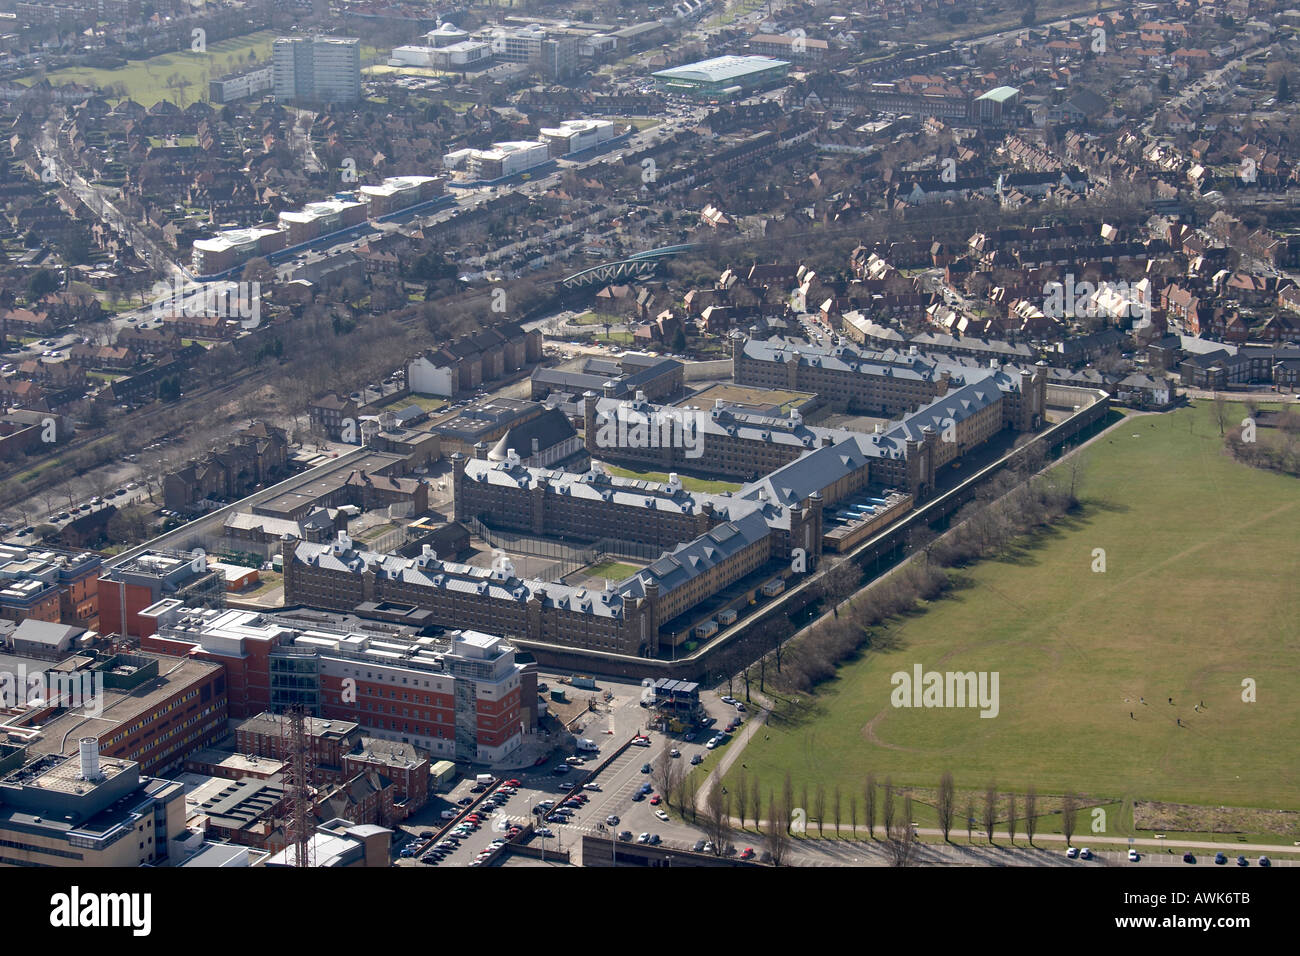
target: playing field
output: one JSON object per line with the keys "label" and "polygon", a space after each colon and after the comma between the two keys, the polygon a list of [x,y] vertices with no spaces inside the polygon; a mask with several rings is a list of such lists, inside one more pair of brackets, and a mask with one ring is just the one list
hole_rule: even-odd
{"label": "playing field", "polygon": [[[209,44],[205,54],[186,50],[128,62],[127,66],[115,70],[70,68],[49,73],[48,78],[52,84],[78,83],[104,89],[123,83],[128,97],[148,108],[161,100],[169,100],[182,107],[207,98],[208,81],[252,65],[248,55],[256,53],[256,62],[266,63],[270,62],[272,42],[278,33],[268,30]],[[189,83],[182,89],[171,82],[173,77],[178,77]]]}
{"label": "playing field", "polygon": [[[1084,451],[1083,512],[1003,560],[988,560],[961,574],[965,585],[921,614],[892,622],[888,630],[902,645],[886,653],[872,652],[842,668],[839,678],[801,699],[790,720],[776,720],[744,752],[748,772],[775,786],[788,769],[796,780],[859,792],[868,770],[899,783],[932,788],[949,769],[959,788],[981,788],[993,779],[1003,792],[1035,786],[1042,795],[1076,790],[1098,801],[1161,800],[1188,804],[1284,808],[1300,807],[1300,580],[1300,481],[1240,465],[1226,456],[1208,401],[1196,408],[1126,419]],[[918,664],[925,670],[999,672],[999,712],[991,719],[970,708],[894,708],[890,675]],[[1257,702],[1243,702],[1243,681],[1255,681]],[[1104,549],[1105,571],[1093,571],[1098,549]],[[1233,406],[1229,424],[1240,422],[1245,410]]]}

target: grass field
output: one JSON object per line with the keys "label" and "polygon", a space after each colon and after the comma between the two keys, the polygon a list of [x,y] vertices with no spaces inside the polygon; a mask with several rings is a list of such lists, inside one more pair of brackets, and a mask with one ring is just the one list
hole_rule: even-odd
{"label": "grass field", "polygon": [[[126,67],[114,70],[71,68],[51,72],[47,77],[52,84],[78,83],[102,88],[123,83],[129,97],[147,108],[162,100],[169,100],[183,106],[207,97],[208,80],[240,69],[240,56],[244,56],[244,65],[248,65],[249,53],[255,53],[258,62],[267,63],[270,59],[272,42],[278,33],[268,30],[210,44],[205,55],[187,50],[157,56],[144,60],[130,61]],[[173,73],[190,82],[184,89],[184,102],[179,102],[179,91],[166,85]]]}
{"label": "grass field", "polygon": [[606,561],[599,564],[593,565],[585,569],[584,573],[592,577],[598,578],[603,577],[615,581],[621,581],[640,570],[638,566],[614,561]]}
{"label": "grass field", "polygon": [[[961,587],[923,612],[889,624],[898,649],[869,653],[841,668],[837,679],[779,708],[784,714],[745,750],[749,772],[775,787],[788,769],[796,781],[859,792],[867,771],[909,786],[934,787],[945,770],[953,772],[959,791],[996,781],[1001,791],[1080,792],[1092,803],[1129,807],[1138,799],[1208,806],[1292,808],[1300,806],[1300,767],[1286,755],[1300,736],[1300,586],[1300,486],[1295,479],[1242,466],[1226,456],[1208,402],[1169,414],[1130,417],[1085,450],[1081,512],[1001,560],[988,560],[960,574]],[[991,720],[972,709],[908,709],[891,707],[891,674],[919,665],[935,671],[998,671],[1001,711]],[[1243,703],[1243,679],[1257,681],[1257,703]],[[1105,572],[1092,571],[1098,548],[1105,551]]]}
{"label": "grass field", "polygon": [[[717,480],[699,479],[684,475],[679,475],[683,488],[689,491],[697,491],[711,493],[721,493],[740,490],[742,484]],[[648,471],[637,471],[605,464],[603,466],[612,476],[625,478],[640,479],[661,483],[667,482],[669,477],[667,473]]]}

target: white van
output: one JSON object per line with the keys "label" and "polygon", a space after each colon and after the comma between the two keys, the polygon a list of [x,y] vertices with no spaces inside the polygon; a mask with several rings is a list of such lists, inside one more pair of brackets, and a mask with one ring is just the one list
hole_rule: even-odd
{"label": "white van", "polygon": [[481,773],[476,776],[476,783],[480,785],[490,785],[493,783],[494,779],[492,775],[488,773]]}

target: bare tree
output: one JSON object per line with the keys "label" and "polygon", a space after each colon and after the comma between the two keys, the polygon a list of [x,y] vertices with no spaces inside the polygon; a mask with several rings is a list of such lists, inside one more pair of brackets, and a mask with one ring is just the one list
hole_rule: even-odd
{"label": "bare tree", "polygon": [[1069,502],[1071,506],[1077,504],[1079,492],[1081,488],[1083,475],[1082,474],[1084,464],[1081,452],[1077,451],[1069,456],[1067,466],[1069,478]]}
{"label": "bare tree", "polygon": [[916,838],[913,823],[913,809],[911,796],[909,794],[904,797],[902,817],[887,827],[887,850],[891,865],[897,867],[908,867],[914,860]]}
{"label": "bare tree", "polygon": [[968,844],[973,842],[973,830],[975,819],[974,797],[968,797],[965,814],[966,816],[968,840]]}
{"label": "bare tree", "polygon": [[761,802],[761,795],[760,782],[757,776],[751,779],[750,788],[750,802],[753,808],[753,813],[756,830],[762,833]]}
{"label": "bare tree", "polygon": [[1017,807],[1015,793],[1009,793],[1007,804],[1007,826],[1010,842],[1014,846],[1017,824]]}
{"label": "bare tree", "polygon": [[819,782],[816,787],[813,800],[812,811],[816,818],[819,834],[819,838],[824,837],[824,829],[826,805],[826,793],[824,785]]}
{"label": "bare tree", "polygon": [[59,486],[48,485],[39,491],[39,496],[41,500],[45,505],[46,513],[46,517],[55,512],[55,507],[61,496],[61,490]]}
{"label": "bare tree", "polygon": [[720,854],[723,838],[727,828],[727,824],[723,793],[719,782],[715,781],[706,798],[704,811],[705,817],[704,824],[706,833],[713,844],[715,854]]}
{"label": "bare tree", "polygon": [[694,774],[685,776],[682,787],[682,802],[683,814],[687,808],[691,815],[692,823],[697,822],[697,800],[699,785],[699,777]]}
{"label": "bare tree", "polygon": [[1035,788],[1030,786],[1025,796],[1026,831],[1029,844],[1032,848],[1036,827],[1036,819],[1037,797]]}
{"label": "bare tree", "polygon": [[[653,764],[651,778],[656,789],[667,799],[671,799],[671,795],[676,790],[681,778],[678,768],[678,761],[670,756],[669,748],[665,747],[658,756]],[[720,781],[715,783],[715,787],[720,785]]]}
{"label": "bare tree", "polygon": [[745,772],[742,766],[737,778],[735,802],[741,831],[745,829],[749,799],[749,790]]}
{"label": "bare tree", "polygon": [[783,822],[788,828],[790,821],[790,812],[794,806],[794,792],[791,774],[788,770],[783,779],[782,800],[781,804],[785,811],[785,816]]}
{"label": "bare tree", "polygon": [[949,838],[953,820],[955,797],[955,792],[953,776],[950,772],[946,772],[941,776],[936,802],[936,810],[938,815],[939,825],[945,842],[949,842]]}
{"label": "bare tree", "polygon": [[94,495],[105,499],[116,483],[112,480],[111,470],[107,467],[101,467],[88,472],[86,479],[89,486]]}
{"label": "bare tree", "polygon": [[837,782],[833,790],[832,797],[832,813],[836,831],[836,839],[840,837],[842,805],[842,795],[839,783]]}
{"label": "bare tree", "polygon": [[887,838],[891,832],[895,817],[894,791],[892,785],[892,777],[887,776],[884,782],[884,790],[882,822]]}
{"label": "bare tree", "polygon": [[858,822],[858,811],[857,796],[855,792],[850,791],[848,795],[849,810],[852,832],[852,839],[856,840],[856,833]]}
{"label": "bare tree", "polygon": [[1224,437],[1227,418],[1227,406],[1223,397],[1215,391],[1213,401],[1213,415],[1219,429],[1220,437]]}
{"label": "bare tree", "polygon": [[997,805],[997,792],[995,782],[990,782],[986,789],[983,810],[983,824],[990,844],[994,843],[994,827],[996,819]]}
{"label": "bare tree", "polygon": [[1062,799],[1062,831],[1068,846],[1071,842],[1076,827],[1077,803],[1076,796],[1071,792],[1067,792]]}
{"label": "bare tree", "polygon": [[782,865],[789,848],[791,838],[787,828],[790,810],[780,804],[769,789],[768,798],[768,812],[767,841],[768,851],[771,856],[773,865],[778,866]]}
{"label": "bare tree", "polygon": [[876,820],[877,786],[874,773],[868,771],[864,785],[864,821],[868,829],[870,839],[875,839],[874,829]]}

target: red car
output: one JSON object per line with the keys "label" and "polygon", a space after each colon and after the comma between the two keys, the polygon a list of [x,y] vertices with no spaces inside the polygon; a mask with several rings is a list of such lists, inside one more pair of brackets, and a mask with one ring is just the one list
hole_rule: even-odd
{"label": "red car", "polygon": [[746,847],[740,855],[740,859],[745,860],[751,859],[755,854],[753,849]]}
{"label": "red car", "polygon": [[661,802],[660,795],[656,794],[650,798],[649,803],[652,805],[657,805]]}
{"label": "red car", "polygon": [[506,782],[506,786],[518,788],[522,785],[518,779],[511,779]]}

